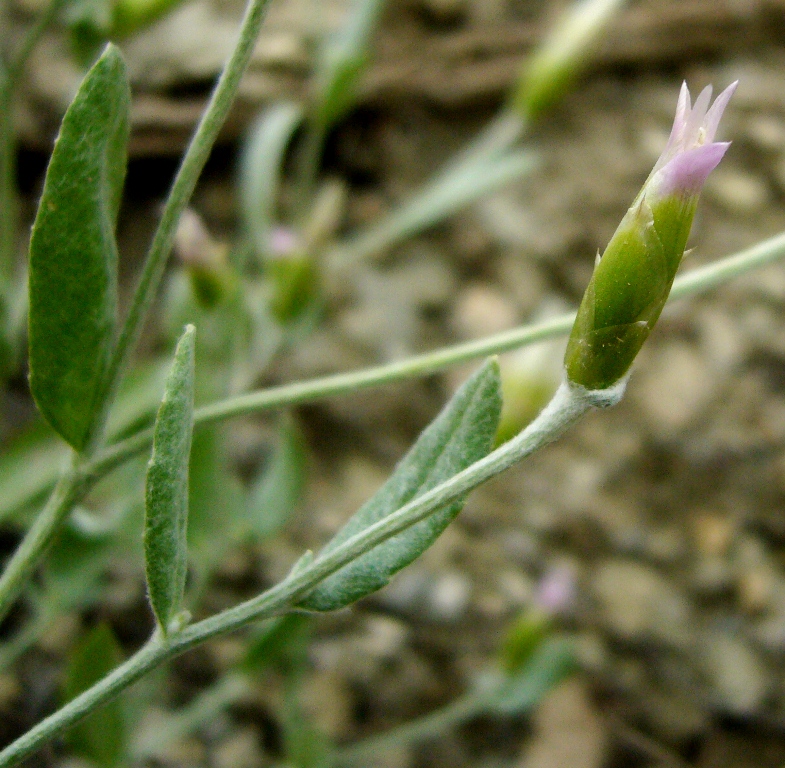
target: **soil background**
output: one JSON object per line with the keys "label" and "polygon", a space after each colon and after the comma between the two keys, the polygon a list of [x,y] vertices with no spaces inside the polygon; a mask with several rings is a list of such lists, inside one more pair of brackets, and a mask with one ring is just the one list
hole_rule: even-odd
{"label": "soil background", "polygon": [[[495,659],[504,632],[554,573],[568,580],[571,594],[558,622],[576,638],[582,670],[552,693],[531,718],[477,719],[428,742],[382,755],[369,764],[394,768],[694,766],[698,768],[782,768],[785,756],[785,266],[775,265],[668,308],[640,356],[623,402],[611,411],[591,414],[564,439],[472,494],[464,511],[433,548],[377,595],[315,624],[304,704],[320,728],[338,742],[351,742],[431,711],[457,697]],[[275,367],[265,384],[341,371],[492,333],[577,305],[598,251],[604,246],[665,144],[682,80],[693,90],[741,81],[720,131],[733,144],[702,197],[684,270],[733,253],[785,228],[785,2],[775,0],[632,0],[611,27],[583,80],[528,135],[541,160],[531,177],[507,187],[359,270],[330,295],[320,327]],[[358,105],[329,136],[324,174],[345,181],[349,194],[341,230],[349,233],[394,206],[469,140],[499,108],[524,56],[565,3],[542,0],[393,0],[386,11]],[[375,489],[469,369],[304,406],[297,413],[309,439],[309,498],[283,536],[267,547],[233,553],[226,561],[207,603],[220,608],[283,576],[304,547],[317,549]],[[172,173],[230,41],[241,8],[229,2],[196,0],[124,44],[135,88],[131,168],[122,224],[124,275],[133,276]],[[236,229],[236,159],[239,138],[256,112],[276,98],[306,96],[315,32],[339,24],[345,3],[275,0],[239,99],[193,203],[215,237],[230,240]],[[55,33],[36,50],[19,112],[21,185],[31,217],[48,147],[79,72]],[[164,765],[263,766],[276,761],[275,692],[259,691],[169,753]],[[68,646],[68,628],[91,619],[78,615],[17,666],[18,679],[45,681],[1,700],[23,723],[51,705],[57,661]],[[173,670],[179,697],[185,701],[213,678],[236,641],[229,639],[188,655]],[[502,365],[548,379],[564,348],[556,343],[527,358],[506,356]],[[106,609],[121,636],[142,610],[143,586],[135,575],[128,610]],[[36,3],[25,0],[12,13],[22,23]],[[55,751],[29,764],[65,764]],[[24,393],[15,394],[19,414],[24,414]]]}

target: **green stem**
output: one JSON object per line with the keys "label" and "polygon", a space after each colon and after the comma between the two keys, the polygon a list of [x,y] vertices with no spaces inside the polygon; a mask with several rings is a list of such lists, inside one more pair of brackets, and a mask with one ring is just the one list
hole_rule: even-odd
{"label": "green stem", "polygon": [[128,314],[125,320],[111,361],[107,378],[107,390],[103,400],[106,414],[122,376],[134,351],[150,308],[157,293],[167,260],[172,249],[179,219],[189,202],[199,177],[214,145],[236,95],[242,77],[248,65],[270,0],[249,0],[241,26],[238,41],[217,83],[210,100],[183,159],[167,199],[160,222],[152,241]]}
{"label": "green stem", "polygon": [[370,765],[379,754],[394,748],[413,743],[438,735],[463,722],[484,712],[488,704],[497,693],[498,687],[474,689],[442,708],[411,722],[398,727],[390,731],[337,751],[329,757],[328,763],[331,768],[359,763]]}
{"label": "green stem", "polygon": [[[349,393],[362,389],[430,375],[452,366],[566,335],[574,323],[575,313],[571,312],[541,323],[520,327],[475,341],[454,345],[389,364],[271,388],[231,398],[197,409],[193,417],[196,426],[271,409]],[[675,280],[669,301],[705,292],[747,272],[773,262],[785,256],[785,231],[739,253],[691,271]],[[103,450],[92,462],[85,466],[85,473],[100,478],[124,461],[149,447],[152,440],[152,430],[144,430]]]}
{"label": "green stem", "polygon": [[326,127],[320,121],[310,120],[306,123],[306,128],[298,154],[295,181],[296,198],[294,202],[295,218],[302,228],[306,228],[308,216],[313,204],[317,178],[325,140],[327,132]]}
{"label": "green stem", "polygon": [[[570,330],[574,317],[574,312],[541,324],[519,328],[481,340],[449,347],[396,363],[274,388],[226,400],[197,410],[194,424],[199,425],[279,407],[352,392],[360,389],[389,383],[413,377],[430,375],[450,366],[564,335]],[[669,300],[679,299],[709,290],[753,269],[762,267],[785,256],[785,231],[748,249],[709,265],[693,270],[675,281]],[[151,446],[152,430],[144,430],[128,438],[104,449],[90,461],[78,466],[76,479],[80,486],[73,501],[78,501],[97,481],[122,463]],[[53,503],[51,498],[41,517],[50,526],[57,527],[69,510],[50,509]],[[4,575],[0,582],[0,607],[8,605],[15,595],[7,596]],[[21,572],[26,577],[32,572],[43,549],[36,554]],[[9,566],[15,566],[19,556],[15,553]],[[51,541],[41,534],[40,541]]]}
{"label": "green stem", "polygon": [[[250,0],[242,22],[238,42],[221,75],[208,105],[182,162],[166,203],[161,221],[155,234],[133,300],[110,365],[105,395],[103,399],[104,419],[119,382],[141,332],[142,326],[157,291],[174,238],[177,223],[190,198],[200,174],[226,117],[254,48],[269,0]],[[89,470],[77,471],[75,466],[61,477],[52,496],[12,557],[0,580],[0,620],[5,616],[74,504],[93,485],[94,478]],[[101,435],[95,435],[94,444]]]}
{"label": "green stem", "polygon": [[76,457],[72,457],[71,466],[59,479],[45,506],[38,515],[0,577],[0,622],[5,617],[39,561],[42,554],[48,549],[61,525],[77,501],[85,491],[86,484],[78,470]]}
{"label": "green stem", "polygon": [[424,519],[435,511],[464,496],[474,488],[556,439],[592,407],[612,405],[623,395],[623,382],[611,390],[595,393],[580,391],[563,384],[547,407],[521,434],[444,483],[410,502],[395,512],[354,536],[330,552],[298,570],[262,595],[195,624],[164,641],[156,634],[147,645],[112,673],[36,726],[0,753],[0,768],[16,764],[57,734],[100,706],[164,661],[182,653],[211,638],[240,628],[250,622],[272,617],[292,609],[312,589],[330,575],[385,541]]}

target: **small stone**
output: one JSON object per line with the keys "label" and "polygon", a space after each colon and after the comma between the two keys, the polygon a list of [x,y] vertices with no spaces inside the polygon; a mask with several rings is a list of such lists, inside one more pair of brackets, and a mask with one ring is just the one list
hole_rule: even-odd
{"label": "small stone", "polygon": [[776,575],[766,564],[747,570],[739,575],[737,587],[739,605],[744,612],[750,614],[757,614],[764,610],[770,603],[773,597],[775,589],[779,586]]}
{"label": "small stone", "polygon": [[723,711],[738,716],[751,716],[760,710],[769,692],[769,685],[772,675],[756,652],[745,641],[726,632],[716,632],[702,644],[702,655],[706,673],[713,687],[713,695],[717,704]]}
{"label": "small stone", "polygon": [[729,591],[733,584],[734,573],[725,558],[714,555],[699,555],[693,565],[691,577],[692,585],[697,592],[707,595],[718,595]]}
{"label": "small stone", "polygon": [[409,633],[409,627],[401,621],[390,617],[378,615],[368,617],[365,621],[365,632],[357,641],[358,646],[362,648],[363,652],[378,659],[392,659],[400,652],[407,640]]}
{"label": "small stone", "polygon": [[769,196],[769,191],[764,181],[757,176],[743,170],[722,166],[714,172],[707,183],[706,188],[707,193],[730,212],[744,214],[752,213],[759,210],[767,203]]}
{"label": "small stone", "polygon": [[747,136],[759,147],[764,150],[772,152],[781,151],[785,146],[785,124],[779,119],[771,115],[760,115],[751,118],[745,127]]}
{"label": "small stone", "polygon": [[299,699],[310,721],[316,726],[317,730],[331,739],[342,738],[350,729],[354,699],[350,689],[349,681],[341,674],[331,670],[312,670],[302,684]]}
{"label": "small stone", "polygon": [[702,310],[697,318],[702,353],[710,366],[721,375],[730,373],[736,369],[742,360],[746,351],[743,337],[736,321],[729,313],[712,306]]}
{"label": "small stone", "polygon": [[474,339],[497,333],[514,327],[518,320],[517,312],[511,302],[498,289],[482,284],[475,284],[464,289],[458,297],[456,301],[451,324],[461,338]]}
{"label": "small stone", "polygon": [[213,754],[213,765],[217,768],[261,768],[263,761],[257,734],[254,728],[246,727],[233,733],[216,747]]}
{"label": "small stone", "polygon": [[691,615],[689,603],[683,593],[651,567],[633,561],[614,560],[603,563],[598,569],[593,579],[593,589],[600,606],[603,617],[611,632],[623,640],[634,641],[659,640],[671,646],[682,647],[691,640]]}
{"label": "small stone", "polygon": [[697,549],[701,554],[709,556],[722,556],[726,554],[734,536],[735,526],[726,516],[709,512],[705,512],[695,515],[692,524],[694,541]]}
{"label": "small stone", "polygon": [[651,430],[659,439],[666,440],[674,437],[691,424],[711,401],[717,389],[717,378],[707,368],[704,361],[693,345],[678,341],[662,344],[647,361],[644,375],[636,383],[635,392]]}
{"label": "small stone", "polygon": [[389,289],[390,284],[396,287],[398,294],[406,296],[411,303],[420,308],[440,308],[454,298],[457,288],[456,278],[448,262],[435,250],[420,243],[415,243],[408,246],[399,256],[399,260],[395,267],[384,272],[383,278]]}
{"label": "small stone", "polygon": [[429,615],[435,620],[445,622],[455,621],[463,615],[468,607],[472,590],[472,585],[468,577],[462,573],[453,571],[441,574],[436,580],[429,592],[428,601]]}
{"label": "small stone", "polygon": [[572,677],[548,693],[537,707],[534,725],[534,734],[526,750],[526,756],[519,764],[521,768],[552,768],[556,766],[569,766],[573,768],[599,768],[607,762],[608,736],[605,725],[589,695],[586,683],[578,678]]}

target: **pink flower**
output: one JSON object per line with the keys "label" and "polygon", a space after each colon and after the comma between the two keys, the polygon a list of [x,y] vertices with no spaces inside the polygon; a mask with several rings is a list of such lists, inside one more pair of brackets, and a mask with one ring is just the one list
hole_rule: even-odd
{"label": "pink flower", "polygon": [[706,86],[692,107],[688,87],[684,82],[679,96],[674,124],[666,147],[654,167],[647,185],[650,193],[664,196],[675,193],[694,194],[700,190],[710,173],[719,164],[731,142],[713,142],[722,115],[737,86],[737,80],[723,91],[709,108],[712,92],[712,85]]}

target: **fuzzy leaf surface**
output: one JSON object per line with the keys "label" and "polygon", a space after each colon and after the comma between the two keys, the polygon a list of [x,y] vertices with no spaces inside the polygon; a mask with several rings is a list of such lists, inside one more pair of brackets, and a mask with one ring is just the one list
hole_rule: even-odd
{"label": "fuzzy leaf surface", "polygon": [[110,44],[84,79],[64,117],[50,162],[30,242],[29,317],[30,387],[39,409],[56,431],[74,448],[81,451],[90,439],[102,410],[106,375],[114,342],[117,300],[117,249],[114,234],[125,174],[129,121],[130,94],[125,65],[118,49]]}
{"label": "fuzzy leaf surface", "polygon": [[[321,554],[327,554],[352,537],[386,517],[417,497],[452,477],[483,457],[491,450],[500,415],[502,400],[498,363],[492,359],[476,372],[456,393],[437,418],[427,427],[384,485],[347,523],[325,547]],[[462,509],[465,499],[461,499],[436,511],[427,518],[381,544],[327,578],[301,602],[301,607],[312,610],[327,611],[338,609],[385,586],[393,575],[414,560],[430,546]]]}
{"label": "fuzzy leaf surface", "polygon": [[189,464],[193,427],[195,328],[188,325],[178,344],[155,425],[153,449],[146,476],[144,541],[146,577],[151,606],[162,631],[166,633],[171,621],[180,609],[184,591],[187,568],[187,536]]}

